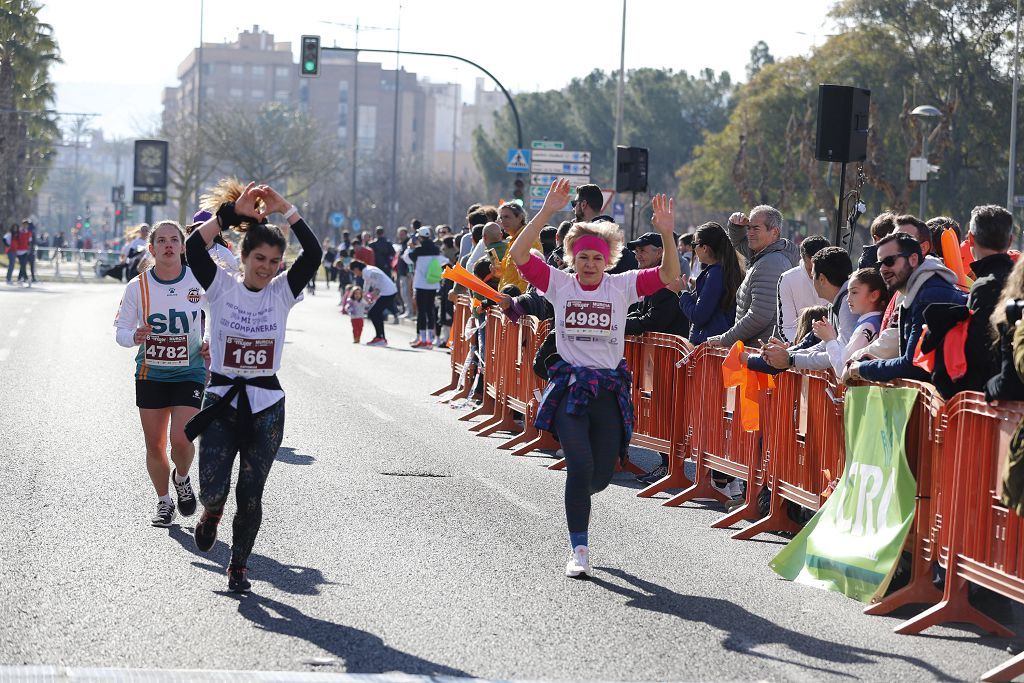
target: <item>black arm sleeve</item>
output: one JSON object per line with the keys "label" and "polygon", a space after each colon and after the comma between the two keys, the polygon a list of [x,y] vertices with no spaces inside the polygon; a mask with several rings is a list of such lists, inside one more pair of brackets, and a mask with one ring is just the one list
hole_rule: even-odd
{"label": "black arm sleeve", "polygon": [[199,283],[204,289],[208,289],[214,281],[218,267],[210,255],[200,232],[196,229],[186,240],[186,261]]}
{"label": "black arm sleeve", "polygon": [[315,275],[320,266],[323,250],[318,240],[304,220],[300,219],[290,227],[298,239],[303,251],[289,269],[287,275],[289,286],[295,297],[299,296],[307,284]]}

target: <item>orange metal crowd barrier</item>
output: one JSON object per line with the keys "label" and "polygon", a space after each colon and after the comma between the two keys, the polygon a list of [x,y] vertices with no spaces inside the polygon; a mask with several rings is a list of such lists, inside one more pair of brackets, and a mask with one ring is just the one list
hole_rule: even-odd
{"label": "orange metal crowd barrier", "polygon": [[[470,314],[469,296],[459,295],[453,310],[453,322],[451,327],[449,348],[451,348],[451,378],[449,384],[433,392],[431,396],[439,396],[460,387],[460,382],[464,385],[461,389],[462,397],[467,396],[470,390],[469,383],[463,376],[470,351],[470,340],[465,339],[464,330]],[[452,396],[449,400],[457,397]]]}

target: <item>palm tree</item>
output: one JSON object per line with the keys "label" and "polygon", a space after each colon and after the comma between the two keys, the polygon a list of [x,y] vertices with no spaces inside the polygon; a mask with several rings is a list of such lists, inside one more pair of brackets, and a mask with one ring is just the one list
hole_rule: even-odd
{"label": "palm tree", "polygon": [[51,26],[38,20],[40,6],[32,0],[0,0],[0,217],[10,221],[30,214],[33,199],[47,174],[54,155],[53,143],[60,134],[52,108],[55,97],[54,87],[49,76],[50,65],[60,61],[57,44]]}

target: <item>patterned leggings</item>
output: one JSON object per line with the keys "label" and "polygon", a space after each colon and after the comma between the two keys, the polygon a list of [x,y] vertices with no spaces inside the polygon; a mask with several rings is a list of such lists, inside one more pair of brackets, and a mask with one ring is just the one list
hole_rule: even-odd
{"label": "patterned leggings", "polygon": [[[237,414],[235,409],[230,407],[203,432],[199,440],[199,465],[200,503],[214,515],[222,511],[230,491],[231,477],[235,456],[239,453],[240,463],[236,494],[237,509],[233,520],[232,565],[245,566],[262,521],[262,494],[272,465],[282,441],[285,413],[285,401],[282,397],[277,403],[253,416],[253,431],[248,443],[240,444],[237,432]],[[217,401],[218,397],[207,393],[205,402]]]}

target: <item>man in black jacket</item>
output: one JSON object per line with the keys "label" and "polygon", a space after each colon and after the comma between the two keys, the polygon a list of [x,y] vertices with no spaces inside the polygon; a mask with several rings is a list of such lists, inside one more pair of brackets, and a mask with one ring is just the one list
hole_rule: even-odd
{"label": "man in black jacket", "polygon": [[[601,213],[604,197],[599,187],[594,184],[587,184],[577,187],[575,197],[571,202],[574,213],[575,222],[614,222],[611,217]],[[637,262],[632,252],[624,245],[618,263],[607,272],[613,274],[629,271],[639,268]]]}
{"label": "man in black jacket", "polygon": [[[1013,369],[1012,352],[1007,353],[1011,370],[1008,378],[1001,373],[999,348],[990,325],[990,317],[1001,299],[1001,293],[1014,264],[1007,252],[1012,238],[1013,222],[1011,214],[998,205],[976,206],[972,211],[968,238],[971,251],[976,260],[969,265],[977,277],[969,292],[966,307],[932,303],[924,313],[929,326],[929,335],[922,344],[922,350],[937,349],[932,381],[946,399],[961,391],[985,391],[987,382],[993,399],[1019,399],[1021,385]],[[967,372],[953,380],[947,366],[943,338],[952,325],[968,320],[963,351]],[[1012,345],[1012,327],[1011,333],[1004,335],[1006,344]]]}

